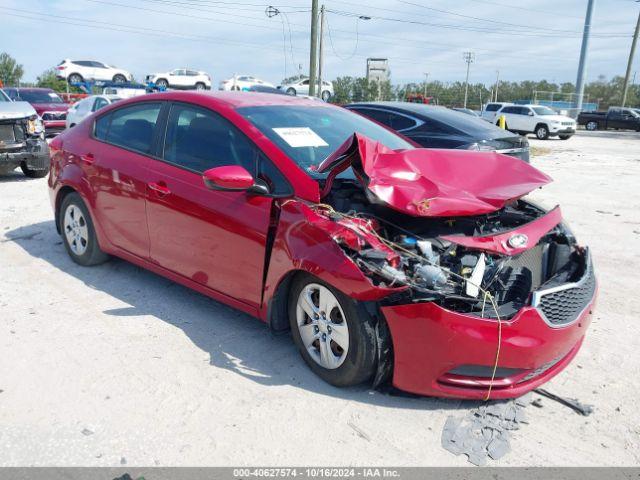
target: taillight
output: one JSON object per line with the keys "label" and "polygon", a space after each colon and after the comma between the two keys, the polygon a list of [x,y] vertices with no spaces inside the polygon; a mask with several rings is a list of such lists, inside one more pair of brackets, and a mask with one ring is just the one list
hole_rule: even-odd
{"label": "taillight", "polygon": [[66,66],[59,66],[55,68],[57,68],[57,70],[63,70],[67,68]]}

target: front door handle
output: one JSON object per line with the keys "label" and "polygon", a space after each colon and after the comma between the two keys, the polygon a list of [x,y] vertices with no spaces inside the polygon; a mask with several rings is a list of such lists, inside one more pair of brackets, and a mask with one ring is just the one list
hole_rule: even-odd
{"label": "front door handle", "polygon": [[161,196],[165,196],[171,193],[171,190],[162,182],[158,183],[152,182],[148,184],[149,188],[154,191],[157,195]]}

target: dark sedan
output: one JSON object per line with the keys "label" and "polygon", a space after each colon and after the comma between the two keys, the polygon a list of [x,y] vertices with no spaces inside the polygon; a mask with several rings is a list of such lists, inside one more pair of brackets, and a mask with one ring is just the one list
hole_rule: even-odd
{"label": "dark sedan", "polygon": [[463,149],[485,151],[493,151],[513,156],[529,162],[529,144],[527,139],[519,135],[506,131],[473,116],[443,107],[405,102],[369,102],[349,104],[344,107],[382,124],[400,133],[421,146],[430,148]]}

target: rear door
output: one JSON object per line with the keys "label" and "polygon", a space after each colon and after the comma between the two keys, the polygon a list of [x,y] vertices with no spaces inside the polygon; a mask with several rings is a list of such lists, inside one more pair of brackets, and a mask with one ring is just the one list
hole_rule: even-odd
{"label": "rear door", "polygon": [[[229,121],[216,112],[191,104],[173,102],[167,116],[164,146],[159,155],[160,159],[151,161],[147,208],[152,260],[165,268],[214,290],[256,307],[260,305],[267,233],[269,229],[273,198],[240,192],[218,191],[207,188],[201,175],[204,171],[217,166],[242,165],[256,177],[263,169],[263,163],[267,161],[254,144]],[[268,175],[278,176],[277,170]]]}
{"label": "rear door", "polygon": [[118,248],[142,258],[149,258],[149,238],[147,224],[145,199],[147,190],[149,162],[157,139],[157,124],[162,104],[161,102],[142,102],[133,105],[115,109],[97,118],[94,129],[93,138],[80,158],[94,192],[96,215],[109,241]]}

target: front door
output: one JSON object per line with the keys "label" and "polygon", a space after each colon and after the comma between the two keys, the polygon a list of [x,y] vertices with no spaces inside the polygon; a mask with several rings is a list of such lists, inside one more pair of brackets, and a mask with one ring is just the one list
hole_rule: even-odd
{"label": "front door", "polygon": [[202,175],[205,170],[218,166],[241,165],[255,175],[258,150],[237,128],[217,113],[191,104],[173,103],[169,111],[161,160],[152,160],[150,165],[147,210],[152,260],[165,268],[219,292],[256,307],[260,305],[267,233],[269,229],[272,197],[252,195],[245,192],[213,191],[205,186]]}

